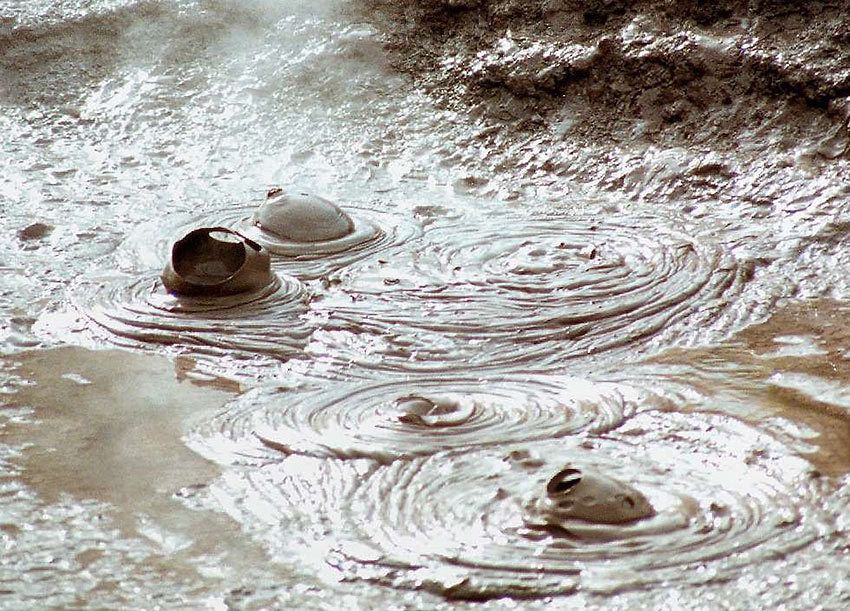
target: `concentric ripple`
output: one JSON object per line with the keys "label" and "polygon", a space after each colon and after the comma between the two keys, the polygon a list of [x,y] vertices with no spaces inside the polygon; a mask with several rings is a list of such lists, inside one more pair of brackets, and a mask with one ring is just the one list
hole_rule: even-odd
{"label": "concentric ripple", "polygon": [[225,412],[196,431],[202,444],[235,453],[260,457],[259,448],[285,453],[337,458],[369,458],[385,463],[401,458],[426,455],[447,449],[483,446],[511,441],[554,438],[581,432],[600,432],[610,430],[638,408],[653,404],[647,393],[623,385],[594,383],[571,377],[502,376],[491,380],[475,378],[425,378],[377,383],[329,383],[320,388],[299,389],[263,388],[249,392],[229,404]]}
{"label": "concentric ripple", "polygon": [[[273,555],[285,555],[293,537],[310,537],[342,575],[404,588],[425,588],[452,598],[535,597],[585,590],[605,593],[666,583],[702,583],[731,578],[745,566],[787,560],[829,528],[828,517],[818,505],[811,488],[818,486],[808,462],[788,454],[779,443],[746,425],[721,415],[685,415],[673,412],[647,412],[636,416],[618,434],[580,439],[574,437],[442,452],[373,468],[374,461],[337,461],[295,456],[229,477],[221,496],[248,527],[256,522]],[[547,508],[549,482],[567,467],[590,471],[623,483],[627,497],[645,499],[653,509],[621,524],[560,516],[556,524]],[[312,531],[296,525],[309,523]]]}
{"label": "concentric ripple", "polygon": [[737,293],[742,276],[733,257],[720,246],[692,238],[656,219],[642,218],[596,221],[559,217],[507,217],[496,220],[470,217],[450,224],[438,221],[426,228],[424,249],[388,263],[372,262],[340,272],[341,287],[318,306],[326,318],[320,342],[310,349],[316,356],[335,355],[371,367],[410,370],[444,369],[447,361],[478,367],[535,361],[553,365],[569,359],[627,347],[632,351],[651,340],[668,341],[701,335]]}
{"label": "concentric ripple", "polygon": [[169,255],[171,244],[191,229],[201,226],[222,226],[234,229],[265,247],[272,254],[272,267],[277,271],[305,280],[315,279],[329,274],[365,257],[383,254],[388,256],[398,246],[417,236],[422,231],[414,220],[360,207],[344,207],[354,222],[354,232],[336,240],[302,243],[289,241],[257,227],[252,219],[257,207],[239,206],[193,215],[172,215],[167,221],[144,225],[126,240],[118,255],[122,268],[133,269],[140,266],[154,268],[162,265]]}
{"label": "concentric ripple", "polygon": [[[364,577],[399,586],[412,587],[421,582],[448,596],[483,598],[494,596],[537,596],[583,588],[609,591],[663,582],[702,582],[731,576],[739,567],[792,552],[812,541],[818,533],[806,497],[807,464],[798,459],[770,460],[772,441],[741,424],[723,417],[646,414],[637,417],[630,432],[654,430],[653,439],[631,440],[628,435],[583,442],[570,438],[511,447],[494,447],[475,452],[450,452],[393,464],[366,481],[348,501],[359,513],[351,525],[371,552],[339,550],[339,565]],[[548,481],[566,465],[592,469],[628,483],[647,498],[656,512],[651,517],[624,524],[595,524],[578,520],[562,522],[550,530],[544,509]]]}
{"label": "concentric ripple", "polygon": [[131,277],[120,274],[92,276],[82,281],[73,292],[72,305],[88,321],[94,324],[93,331],[116,344],[138,347],[153,343],[186,346],[199,353],[226,354],[235,351],[267,355],[284,359],[301,353],[311,330],[301,319],[308,297],[304,286],[292,277],[278,276],[273,283],[258,291],[225,297],[175,297],[165,290],[157,273]]}

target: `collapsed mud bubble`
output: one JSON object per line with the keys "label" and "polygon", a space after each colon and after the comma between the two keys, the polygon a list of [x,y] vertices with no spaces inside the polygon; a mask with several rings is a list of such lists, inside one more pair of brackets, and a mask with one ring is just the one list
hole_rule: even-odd
{"label": "collapsed mud bubble", "polygon": [[156,265],[168,250],[171,241],[197,225],[215,225],[229,227],[259,244],[270,252],[272,268],[276,271],[292,275],[302,280],[311,280],[325,276],[352,263],[371,256],[390,257],[394,251],[419,235],[422,229],[412,217],[353,205],[342,207],[313,195],[292,195],[272,190],[266,201],[258,207],[244,206],[220,209],[200,214],[173,214],[165,221],[143,225],[125,241],[118,253],[119,265],[127,271]]}
{"label": "collapsed mud bubble", "polygon": [[322,328],[309,350],[317,358],[340,358],[369,368],[414,371],[449,371],[462,362],[464,367],[489,367],[533,364],[547,368],[562,367],[566,361],[624,349],[638,355],[652,344],[700,341],[724,331],[731,317],[724,315],[738,295],[746,275],[729,252],[709,239],[693,237],[654,217],[627,217],[592,220],[555,215],[526,216],[504,213],[497,219],[471,216],[448,223],[436,221],[425,229],[420,250],[390,262],[372,261],[339,272],[339,287],[314,307]]}
{"label": "collapsed mud bubble", "polygon": [[158,274],[149,272],[132,276],[118,273],[86,275],[71,288],[68,311],[42,315],[36,325],[40,333],[79,340],[84,337],[114,345],[137,348],[149,348],[159,345],[168,345],[182,352],[217,355],[239,356],[262,355],[285,360],[301,354],[311,331],[302,318],[309,296],[303,284],[291,277],[272,275],[270,283],[255,290],[222,296],[180,296],[169,293]]}
{"label": "collapsed mud bubble", "polygon": [[650,394],[627,386],[591,382],[578,378],[504,375],[492,378],[426,377],[385,382],[329,383],[301,389],[259,388],[238,398],[214,419],[195,431],[193,443],[210,451],[279,460],[282,453],[334,458],[369,458],[384,463],[450,449],[479,447],[511,441],[554,438],[585,432],[606,432],[636,411],[659,405]]}
{"label": "collapsed mud bubble", "polygon": [[56,335],[84,333],[120,346],[137,347],[153,344],[164,344],[183,350],[214,354],[237,352],[266,355],[285,360],[301,353],[311,330],[300,321],[309,301],[306,289],[296,278],[278,276],[271,271],[268,254],[260,245],[241,234],[221,226],[194,229],[175,242],[162,274],[155,278],[149,273],[133,276],[116,273],[86,276],[73,287],[70,306],[73,314],[63,312],[43,316],[37,325],[45,333]]}
{"label": "collapsed mud bubble", "polygon": [[[780,444],[741,423],[722,416],[649,413],[637,416],[626,433],[581,441],[572,438],[450,452],[395,463],[375,471],[340,502],[347,514],[335,516],[341,539],[330,561],[345,573],[396,587],[429,589],[451,598],[539,597],[585,590],[606,593],[661,584],[695,584],[731,578],[744,568],[792,555],[820,536],[824,518],[817,502],[810,499],[811,467],[803,460],[787,455]],[[559,487],[573,485],[583,495],[569,510],[552,505],[571,495]],[[564,465],[569,465],[581,476],[564,472]]]}
{"label": "collapsed mud bubble", "polygon": [[260,290],[274,283],[274,275],[270,269],[268,253],[258,244],[235,232],[222,227],[195,229],[174,244],[170,258],[161,276],[163,284],[170,293],[180,296],[200,296],[219,297]]}

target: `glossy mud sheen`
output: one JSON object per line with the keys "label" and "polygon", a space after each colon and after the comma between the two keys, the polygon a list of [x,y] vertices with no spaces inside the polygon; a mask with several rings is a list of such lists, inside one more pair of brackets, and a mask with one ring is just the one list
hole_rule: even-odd
{"label": "glossy mud sheen", "polygon": [[355,264],[335,274],[339,281],[315,309],[333,332],[318,336],[310,351],[319,356],[340,356],[366,367],[412,370],[441,370],[457,360],[464,368],[516,367],[563,368],[566,362],[626,349],[633,353],[652,342],[675,342],[676,335],[703,336],[721,332],[734,314],[744,274],[731,254],[708,238],[693,238],[661,218],[606,218],[599,221],[556,214],[519,216],[503,211],[498,224],[492,222],[492,214],[468,214],[433,220],[405,256],[368,265]]}
{"label": "glossy mud sheen", "polygon": [[[848,152],[850,13],[836,3],[742,3],[423,1],[290,2],[209,0],[0,2],[0,141],[7,163],[0,179],[0,343],[3,353],[0,375],[0,608],[397,609],[606,609],[844,609],[850,605],[848,399]],[[159,276],[175,242],[196,227],[233,228],[268,249],[275,282],[227,297],[180,297],[166,291]],[[270,190],[325,197],[348,217],[317,215],[306,233],[285,235],[255,223]]]}
{"label": "glossy mud sheen", "polygon": [[348,214],[333,202],[305,192],[288,193],[283,191],[271,190],[254,215],[254,223],[263,232],[272,234],[279,239],[297,243],[310,243],[340,240],[354,232],[354,222]]}

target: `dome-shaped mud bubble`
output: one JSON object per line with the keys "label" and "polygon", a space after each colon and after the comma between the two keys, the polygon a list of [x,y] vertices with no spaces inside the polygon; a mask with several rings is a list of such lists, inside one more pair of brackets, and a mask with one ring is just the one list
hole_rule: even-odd
{"label": "dome-shaped mud bubble", "polygon": [[281,240],[299,243],[323,242],[340,239],[352,234],[355,229],[354,221],[341,207],[326,199],[303,191],[287,192],[279,188],[269,190],[265,201],[254,214],[254,224],[261,230]]}
{"label": "dome-shaped mud bubble", "polygon": [[[260,243],[274,255],[300,259],[326,258],[331,255],[352,255],[374,242],[386,237],[383,229],[360,210],[352,214],[332,201],[306,191],[275,188],[269,190],[263,203],[253,212],[250,218],[237,223],[238,229]],[[380,248],[380,244],[375,244],[374,248]]]}
{"label": "dome-shaped mud bubble", "polygon": [[271,270],[268,252],[259,244],[235,231],[224,227],[211,227],[194,229],[173,245],[170,258],[161,276],[163,284],[170,293],[180,296],[228,296],[258,290],[274,282],[275,276]]}
{"label": "dome-shaped mud bubble", "polygon": [[395,260],[394,253],[406,250],[410,242],[420,237],[423,228],[416,218],[406,213],[400,214],[396,208],[383,200],[369,205],[351,203],[341,207],[322,198],[299,191],[297,195],[288,194],[278,189],[272,189],[261,201],[246,205],[238,205],[201,212],[174,213],[165,218],[141,225],[123,242],[116,254],[118,267],[126,272],[139,271],[160,265],[163,258],[168,257],[174,241],[196,227],[213,226],[228,227],[260,245],[270,253],[272,267],[276,272],[290,275],[302,280],[312,280],[327,276],[361,259],[379,256],[383,260]]}
{"label": "dome-shaped mud bubble", "polygon": [[593,534],[587,527],[594,525],[617,525],[633,523],[654,516],[655,511],[647,497],[638,490],[615,478],[594,470],[570,465],[555,474],[546,485],[546,493],[535,506],[540,522],[528,521],[527,526],[532,529],[542,531],[554,536],[572,537]]}

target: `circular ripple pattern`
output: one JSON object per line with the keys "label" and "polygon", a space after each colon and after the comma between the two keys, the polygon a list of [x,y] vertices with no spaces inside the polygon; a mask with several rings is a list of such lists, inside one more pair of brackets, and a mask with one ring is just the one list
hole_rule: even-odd
{"label": "circular ripple pattern", "polygon": [[[747,426],[722,417],[650,413],[636,416],[630,435],[582,440],[572,438],[484,448],[477,451],[452,451],[406,461],[397,461],[369,476],[342,503],[350,515],[340,517],[343,540],[331,554],[331,563],[345,572],[400,588],[427,587],[447,597],[479,599],[504,596],[533,597],[584,590],[608,592],[660,583],[703,582],[731,577],[744,566],[785,556],[815,540],[820,524],[820,509],[808,504],[806,487],[812,478],[806,462],[792,457],[772,457],[771,441]],[[545,511],[547,482],[566,466],[592,470],[627,484],[647,498],[655,512],[649,517],[623,524],[604,524],[566,518],[553,527]],[[636,444],[633,435],[653,430]]]}
{"label": "circular ripple pattern", "polygon": [[622,385],[590,383],[577,377],[498,377],[492,380],[469,378],[425,378],[379,383],[329,383],[322,388],[296,389],[267,388],[254,390],[233,401],[224,412],[195,433],[210,446],[231,447],[233,453],[249,454],[260,443],[264,448],[284,453],[337,458],[369,458],[384,463],[454,448],[477,447],[510,441],[554,438],[581,432],[600,432],[609,430],[651,399],[648,394]]}
{"label": "circular ripple pattern", "polygon": [[133,278],[123,275],[96,276],[86,279],[77,286],[72,298],[72,305],[99,329],[109,332],[107,338],[117,344],[139,347],[151,343],[188,346],[201,353],[228,354],[233,351],[287,358],[301,353],[311,330],[301,319],[308,297],[304,286],[292,277],[278,276],[272,284],[258,291],[226,297],[175,297],[165,290],[158,275],[149,274]]}
{"label": "circular ripple pattern", "polygon": [[468,218],[448,224],[437,221],[426,228],[424,249],[388,264],[374,261],[340,272],[341,286],[317,306],[325,317],[322,331],[311,351],[318,357],[332,355],[372,367],[408,370],[445,370],[447,361],[481,367],[535,361],[553,366],[569,359],[627,347],[633,352],[639,344],[662,335],[670,342],[686,332],[693,336],[710,325],[737,291],[741,276],[734,258],[720,246],[696,240],[651,218],[597,222],[559,217],[502,217],[498,220]]}
{"label": "circular ripple pattern", "polygon": [[358,207],[344,207],[354,222],[354,232],[340,239],[323,242],[299,243],[286,241],[255,226],[253,219],[256,207],[241,206],[211,211],[195,215],[174,215],[166,221],[143,226],[124,242],[118,256],[123,269],[160,268],[169,256],[171,244],[192,229],[201,226],[224,226],[240,232],[267,248],[272,256],[272,266],[276,271],[306,280],[319,278],[366,257],[383,254],[389,256],[394,248],[419,235],[421,227],[412,219],[397,218],[387,213]]}

